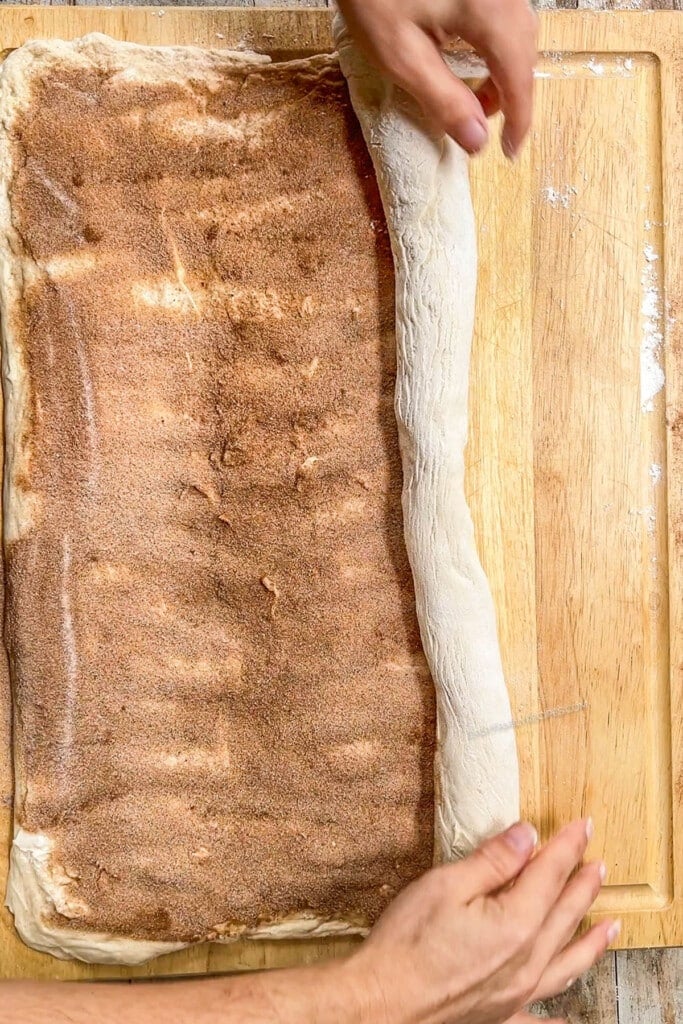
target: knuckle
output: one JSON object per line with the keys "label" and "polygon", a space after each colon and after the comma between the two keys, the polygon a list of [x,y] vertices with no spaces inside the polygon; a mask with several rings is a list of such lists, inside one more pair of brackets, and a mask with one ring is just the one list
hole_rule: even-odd
{"label": "knuckle", "polygon": [[482,845],[474,856],[484,861],[493,874],[502,881],[506,881],[509,875],[509,859],[499,843],[493,842]]}
{"label": "knuckle", "polygon": [[518,922],[514,933],[513,944],[514,948],[519,952],[524,952],[530,949],[535,936],[535,930],[529,921]]}
{"label": "knuckle", "polygon": [[520,121],[524,118],[530,118],[534,85],[533,66],[527,67],[512,74],[504,72],[497,75],[503,108],[505,112],[512,114]]}
{"label": "knuckle", "polygon": [[414,67],[412,62],[408,57],[403,49],[398,46],[392,50],[382,53],[381,58],[378,62],[380,69],[390,78],[397,83],[403,88],[408,89],[410,84],[414,78]]}
{"label": "knuckle", "polygon": [[525,108],[532,93],[534,85],[534,81],[533,66],[530,64],[519,70],[515,76],[509,79],[506,90],[510,99],[519,107]]}
{"label": "knuckle", "polygon": [[572,854],[570,858],[559,858],[555,860],[552,866],[552,880],[557,887],[564,888],[579,860],[580,856],[580,852],[576,849]]}
{"label": "knuckle", "polygon": [[585,823],[581,821],[574,821],[562,829],[556,838],[563,840],[565,844],[574,856],[576,863],[582,856],[588,843],[588,833]]}
{"label": "knuckle", "polygon": [[439,115],[443,122],[456,127],[466,121],[477,113],[478,102],[472,92],[468,89],[461,89],[458,83],[454,81],[453,83],[448,83],[449,87],[441,87],[434,93],[433,100],[434,109]]}
{"label": "knuckle", "polygon": [[569,873],[562,865],[554,864],[547,874],[547,882],[552,891],[554,903],[558,901],[564,892],[567,882]]}
{"label": "knuckle", "polygon": [[586,848],[586,841],[583,836],[573,835],[567,849],[567,859],[571,859],[571,868],[577,866],[584,855],[584,851]]}
{"label": "knuckle", "polygon": [[429,893],[436,907],[454,907],[459,903],[463,887],[466,883],[462,863],[446,863],[434,868],[427,874],[431,881]]}
{"label": "knuckle", "polygon": [[442,864],[434,868],[430,873],[437,891],[443,895],[450,895],[459,889],[462,882],[462,863],[456,862]]}
{"label": "knuckle", "polygon": [[435,111],[439,123],[443,126],[446,133],[456,138],[460,135],[468,120],[462,114],[444,109],[440,108]]}
{"label": "knuckle", "polygon": [[603,884],[603,880],[598,871],[594,871],[592,874],[590,889],[590,904],[592,904],[600,892]]}
{"label": "knuckle", "polygon": [[505,945],[512,953],[516,958],[526,957],[533,941],[534,933],[532,927],[525,921],[515,920],[513,921],[508,921],[503,927]]}
{"label": "knuckle", "polygon": [[581,891],[577,892],[576,896],[569,905],[567,911],[567,916],[569,924],[573,924],[574,928],[578,926],[590,908],[600,890],[593,885],[590,885]]}

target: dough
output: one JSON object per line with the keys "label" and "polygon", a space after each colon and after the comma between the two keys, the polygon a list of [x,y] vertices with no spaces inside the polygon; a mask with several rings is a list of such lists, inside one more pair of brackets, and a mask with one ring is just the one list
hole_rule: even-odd
{"label": "dough", "polygon": [[[434,800],[437,860],[459,855],[518,816],[516,757],[488,587],[478,563],[462,485],[468,364],[475,282],[475,252],[465,156],[449,141],[431,139],[406,97],[383,85],[350,48],[339,25],[341,62],[382,189],[396,270],[396,408],[404,473],[403,512],[414,590],[400,536],[393,437],[388,434],[391,330],[381,317],[388,294],[381,211],[366,184],[372,247],[353,219],[362,208],[357,183],[368,179],[348,125],[351,157],[326,177],[338,155],[320,132],[310,162],[311,184],[293,200],[285,182],[275,202],[220,203],[213,181],[231,181],[216,162],[234,141],[242,167],[257,166],[287,104],[226,119],[218,100],[231,76],[258,89],[300,89],[296,117],[318,126],[318,98],[338,134],[339,75],[334,58],[314,58],[279,69],[252,55],[132,46],[94,36],[74,43],[29,44],[6,60],[0,77],[0,247],[6,437],[4,536],[9,587],[7,625],[15,700],[16,823],[7,898],[24,941],[57,956],[130,964],[202,940],[365,932],[385,904],[433,855],[426,834],[427,802]],[[98,89],[142,90],[142,110],[107,107],[113,132],[144,132],[146,176],[129,180],[125,149],[112,149],[108,162],[129,225],[116,244],[116,194],[80,224],[91,182],[56,156],[53,175],[17,159],[17,130],[46,71],[66,80],[72,70],[95,77]],[[187,211],[208,219],[202,239],[183,218],[184,198],[175,192],[158,139],[171,134],[188,143]],[[267,288],[252,285],[259,265],[247,248],[252,241],[281,253],[290,245],[307,286],[276,276]],[[430,744],[432,684],[419,646],[413,600],[438,702],[436,795],[424,770]],[[339,264],[321,276],[307,255],[334,236]],[[271,520],[292,492],[296,502],[277,535]],[[58,215],[51,226],[31,220],[31,201]],[[214,260],[225,231],[248,246],[238,264],[229,238]],[[333,177],[340,187],[327,224],[323,213]],[[138,305],[132,314],[115,290],[124,284]],[[255,411],[265,395],[271,421],[260,423]],[[258,681],[273,679],[279,689],[259,696]],[[299,233],[278,236],[280,216]],[[223,444],[204,453],[220,427]],[[335,354],[351,340],[347,365]],[[273,567],[262,564],[262,551],[273,549]],[[108,163],[93,150],[93,167]]]}
{"label": "dough", "polygon": [[464,494],[464,453],[467,436],[467,395],[476,283],[476,236],[470,197],[466,154],[447,136],[432,137],[416,104],[404,92],[382,81],[354,47],[338,14],[334,29],[342,67],[375,166],[392,243],[396,280],[397,379],[395,407],[404,472],[403,501],[405,539],[414,579],[422,641],[436,687],[438,712],[435,821],[437,858],[448,860],[465,856],[486,837],[507,827],[519,817],[519,783],[515,738],[497,638],[495,614],[488,584],[477,555],[472,522]]}

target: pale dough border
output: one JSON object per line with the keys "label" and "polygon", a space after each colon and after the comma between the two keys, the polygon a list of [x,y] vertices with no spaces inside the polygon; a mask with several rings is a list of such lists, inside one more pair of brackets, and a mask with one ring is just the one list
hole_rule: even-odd
{"label": "pale dough border", "polygon": [[[465,155],[449,140],[431,138],[408,99],[382,81],[353,50],[339,16],[334,22],[340,60],[377,172],[391,236],[395,264],[398,361],[396,408],[404,471],[403,507],[406,542],[413,572],[422,639],[437,690],[438,720],[435,824],[437,861],[463,856],[485,837],[518,818],[517,760],[513,730],[499,728],[511,715],[498,651],[494,611],[488,587],[477,558],[463,484],[467,415],[467,383],[476,279],[476,250]],[[28,490],[30,450],[25,443],[29,384],[20,348],[11,332],[12,312],[18,308],[26,269],[12,218],[8,193],[12,170],[10,135],[13,121],[28,104],[30,75],[54,64],[99,65],[137,80],[212,80],[228,67],[269,62],[267,57],[244,52],[209,51],[191,47],[153,47],[117,42],[99,34],[71,42],[30,42],[9,56],[0,69],[0,297],[2,311],[2,372],[5,403],[4,544],[29,532],[39,512],[37,496]],[[47,835],[28,833],[17,824],[10,859],[7,900],[19,934],[28,945],[58,957],[105,963],[137,964],[184,947],[184,943],[142,941],[103,933],[58,928],[46,919],[54,910],[70,918],[83,912],[71,900]],[[219,939],[304,937],[366,933],[367,928],[352,920],[325,920],[302,913]],[[16,804],[20,807],[25,781],[16,775]],[[20,735],[19,714],[15,714],[15,738]]]}

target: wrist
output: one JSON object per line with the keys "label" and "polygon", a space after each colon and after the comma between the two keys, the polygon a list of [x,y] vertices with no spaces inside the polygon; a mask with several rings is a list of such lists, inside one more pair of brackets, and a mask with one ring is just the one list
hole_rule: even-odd
{"label": "wrist", "polygon": [[363,947],[346,960],[337,962],[343,983],[350,996],[355,1015],[352,1019],[360,1024],[410,1024],[410,1019],[393,995],[397,986],[392,984],[387,965]]}
{"label": "wrist", "polygon": [[292,968],[281,971],[264,972],[255,976],[251,998],[258,1004],[261,999],[272,1015],[253,1018],[279,1024],[383,1024],[410,1024],[404,1016],[389,1012],[386,995],[371,958],[366,958],[361,951],[352,956],[305,968]]}

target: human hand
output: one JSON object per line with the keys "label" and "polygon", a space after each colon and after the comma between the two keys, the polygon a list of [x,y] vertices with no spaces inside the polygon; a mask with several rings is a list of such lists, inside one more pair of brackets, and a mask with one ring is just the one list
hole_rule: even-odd
{"label": "human hand", "polygon": [[564,828],[532,858],[536,837],[532,826],[519,823],[486,843],[462,862],[437,867],[407,887],[389,907],[349,966],[361,972],[366,988],[375,992],[375,1007],[382,1006],[383,1024],[407,1021],[422,1024],[527,1024],[534,1019],[522,1009],[531,1002],[555,995],[598,960],[618,932],[618,922],[606,920],[592,927],[586,934],[572,941],[575,930],[597,896],[604,878],[604,864],[595,861],[579,867],[592,828],[585,818]]}
{"label": "human hand", "polygon": [[[482,149],[488,138],[487,117],[501,108],[505,119],[501,142],[504,153],[514,159],[530,127],[533,90],[533,70],[536,59],[536,15],[527,0],[337,0],[351,33],[368,58],[385,74],[417,99],[428,117],[436,127],[448,133],[468,152],[475,153]],[[491,76],[474,93],[448,69],[440,51],[456,35],[474,47],[487,63]]]}

